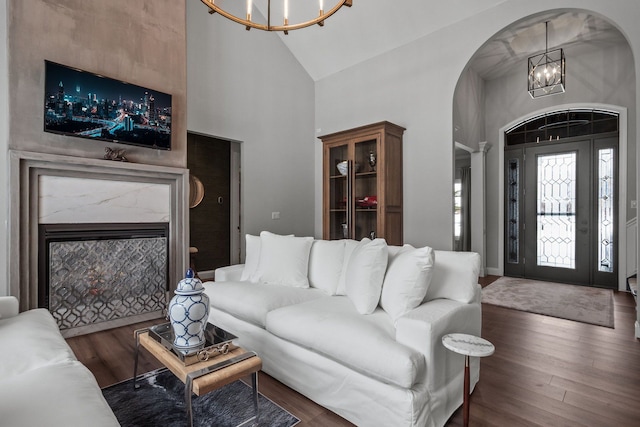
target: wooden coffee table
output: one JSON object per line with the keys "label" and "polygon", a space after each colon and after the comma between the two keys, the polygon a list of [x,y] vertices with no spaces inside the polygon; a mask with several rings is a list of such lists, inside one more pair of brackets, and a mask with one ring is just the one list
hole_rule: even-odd
{"label": "wooden coffee table", "polygon": [[150,337],[148,329],[135,330],[136,344],[136,349],[134,371],[134,389],[136,387],[138,356],[140,345],[144,348],[174,374],[181,381],[185,384],[185,401],[189,425],[193,427],[192,394],[200,396],[224,386],[251,374],[254,411],[255,415],[240,425],[244,425],[250,422],[259,420],[257,372],[262,368],[262,362],[255,352],[250,352],[238,347],[225,354],[218,355],[210,359],[189,365],[185,365],[178,357],[157,341]]}

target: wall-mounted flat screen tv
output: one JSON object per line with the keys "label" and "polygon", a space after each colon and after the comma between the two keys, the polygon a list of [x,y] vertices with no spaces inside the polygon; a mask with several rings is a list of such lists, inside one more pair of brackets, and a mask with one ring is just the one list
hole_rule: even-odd
{"label": "wall-mounted flat screen tv", "polygon": [[48,132],[163,150],[171,150],[171,137],[172,97],[165,93],[52,62],[45,61],[44,131]]}

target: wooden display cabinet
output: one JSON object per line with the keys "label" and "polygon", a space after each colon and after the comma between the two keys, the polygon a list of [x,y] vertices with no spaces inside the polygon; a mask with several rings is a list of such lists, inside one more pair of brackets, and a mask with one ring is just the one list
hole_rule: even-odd
{"label": "wooden display cabinet", "polygon": [[[349,238],[359,240],[365,237],[376,237],[385,238],[388,244],[403,245],[403,169],[402,136],[405,129],[389,122],[381,122],[318,137],[323,141],[323,238],[327,240]],[[341,162],[345,166],[341,172],[338,167]]]}

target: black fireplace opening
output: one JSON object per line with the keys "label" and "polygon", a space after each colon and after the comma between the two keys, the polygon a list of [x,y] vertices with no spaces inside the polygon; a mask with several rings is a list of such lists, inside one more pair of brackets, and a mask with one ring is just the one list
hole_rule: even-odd
{"label": "black fireplace opening", "polygon": [[49,309],[62,331],[89,327],[98,323],[117,321],[127,318],[138,319],[142,316],[165,311],[169,285],[169,223],[92,223],[88,224],[39,224],[38,269],[38,307]]}

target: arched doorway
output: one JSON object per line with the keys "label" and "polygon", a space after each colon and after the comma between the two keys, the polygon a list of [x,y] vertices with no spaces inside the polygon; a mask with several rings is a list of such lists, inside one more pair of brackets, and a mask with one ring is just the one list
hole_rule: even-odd
{"label": "arched doorway", "polygon": [[[627,109],[635,108],[635,64],[629,43],[615,26],[604,18],[584,10],[550,10],[524,18],[500,30],[482,46],[470,60],[457,85],[454,100],[454,141],[468,146],[475,152],[482,142],[495,148],[487,153],[482,197],[486,222],[474,227],[484,239],[477,247],[487,246],[483,256],[488,274],[505,275],[504,190],[504,131],[529,118],[555,110],[576,108],[609,110],[620,115],[619,177],[618,238],[616,248],[621,255],[625,250],[626,217],[632,218],[637,214],[631,204],[635,187],[635,139],[631,139],[627,157],[627,131],[634,131],[635,120],[627,121]],[[527,58],[544,50],[544,30],[546,21],[553,22],[548,48],[564,47],[567,58],[567,92],[535,99],[529,96],[525,82]],[[620,273],[627,273],[625,257],[620,257],[618,266]],[[619,274],[618,289],[626,289],[625,274]],[[562,35],[561,39],[554,38],[553,34]],[[534,43],[541,39],[540,47]],[[627,186],[631,190],[627,196]]]}

